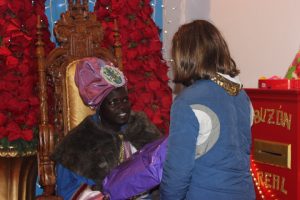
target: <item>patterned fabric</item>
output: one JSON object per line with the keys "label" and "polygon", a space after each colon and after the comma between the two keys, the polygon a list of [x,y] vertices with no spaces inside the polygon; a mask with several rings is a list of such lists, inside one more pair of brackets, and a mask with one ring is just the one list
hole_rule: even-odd
{"label": "patterned fabric", "polygon": [[110,92],[115,89],[126,85],[126,79],[123,73],[118,69],[111,64],[113,63],[109,63],[101,59],[93,57],[88,58],[81,59],[77,64],[75,74],[75,82],[78,88],[80,96],[85,104],[93,108],[97,107]]}
{"label": "patterned fabric", "polygon": [[72,200],[103,200],[104,196],[100,191],[93,191],[88,185],[84,184],[77,190],[77,191],[75,195],[72,198]]}

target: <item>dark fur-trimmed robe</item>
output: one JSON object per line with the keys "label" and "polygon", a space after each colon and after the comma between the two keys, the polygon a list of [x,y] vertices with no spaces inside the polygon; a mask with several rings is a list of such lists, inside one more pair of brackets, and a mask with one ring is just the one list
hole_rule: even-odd
{"label": "dark fur-trimmed robe", "polygon": [[[109,131],[101,127],[93,120],[92,116],[88,116],[64,138],[60,144],[56,148],[52,156],[52,159],[66,168],[76,173],[81,176],[94,180],[96,184],[95,189],[100,190],[102,186],[102,182],[105,177],[110,171],[112,169],[118,165],[121,141],[116,132]],[[144,113],[140,112],[132,112],[124,134],[124,140],[128,141],[138,150],[148,143],[158,139],[161,135],[157,128],[150,122]]]}

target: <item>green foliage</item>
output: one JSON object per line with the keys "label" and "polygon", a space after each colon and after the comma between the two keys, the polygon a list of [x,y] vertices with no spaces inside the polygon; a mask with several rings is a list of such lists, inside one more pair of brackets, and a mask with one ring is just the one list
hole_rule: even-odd
{"label": "green foliage", "polygon": [[22,139],[18,139],[10,142],[7,138],[2,138],[0,141],[0,145],[2,148],[1,150],[5,151],[9,151],[13,149],[14,150],[18,152],[18,154],[21,154],[25,152],[33,151],[37,150],[38,140],[38,129],[36,128],[34,128],[34,138],[30,141],[26,141]]}
{"label": "green foliage", "polygon": [[293,73],[296,69],[296,66],[291,66],[288,70],[285,76],[285,78],[290,79],[294,78],[293,77]]}

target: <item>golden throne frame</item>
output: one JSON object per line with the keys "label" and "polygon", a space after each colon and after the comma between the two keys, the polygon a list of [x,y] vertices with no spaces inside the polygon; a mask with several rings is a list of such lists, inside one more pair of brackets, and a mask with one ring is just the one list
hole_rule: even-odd
{"label": "golden throne frame", "polygon": [[[87,115],[92,112],[89,108],[84,105],[81,100],[74,82],[74,76],[76,63],[80,58],[87,57],[98,57],[111,60],[120,68],[122,68],[121,53],[121,49],[116,20],[115,21],[115,42],[113,50],[106,49],[100,46],[104,35],[100,22],[96,18],[95,14],[88,11],[88,0],[68,0],[68,10],[62,14],[60,20],[55,24],[54,31],[55,36],[59,45],[46,56],[45,55],[44,44],[42,40],[41,22],[38,18],[36,51],[39,75],[40,118],[39,133],[38,164],[39,181],[44,193],[36,198],[41,199],[60,199],[55,194],[55,185],[56,181],[54,163],[50,158],[50,156],[54,149],[56,143],[60,141],[69,130],[75,126]],[[81,117],[73,117],[79,112]]]}

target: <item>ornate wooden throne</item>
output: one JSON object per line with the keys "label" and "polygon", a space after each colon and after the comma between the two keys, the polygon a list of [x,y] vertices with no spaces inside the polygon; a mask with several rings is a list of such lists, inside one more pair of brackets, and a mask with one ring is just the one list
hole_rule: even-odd
{"label": "ornate wooden throne", "polygon": [[118,39],[118,31],[116,26],[115,38],[116,40],[113,51],[101,47],[101,43],[104,34],[100,22],[96,20],[95,14],[88,11],[88,0],[68,0],[69,6],[67,11],[61,15],[61,19],[55,24],[54,33],[59,46],[51,51],[46,57],[41,32],[41,23],[38,19],[38,40],[36,44],[37,48],[36,52],[38,61],[40,90],[39,91],[41,116],[40,115],[39,138],[38,163],[39,171],[39,180],[44,192],[38,199],[55,199],[60,197],[55,196],[55,185],[56,181],[54,164],[50,157],[57,142],[59,142],[69,130],[75,126],[87,115],[93,111],[82,103],[74,82],[74,76],[76,63],[80,58],[93,56],[108,59],[116,63],[117,66],[121,67],[121,51]]}

